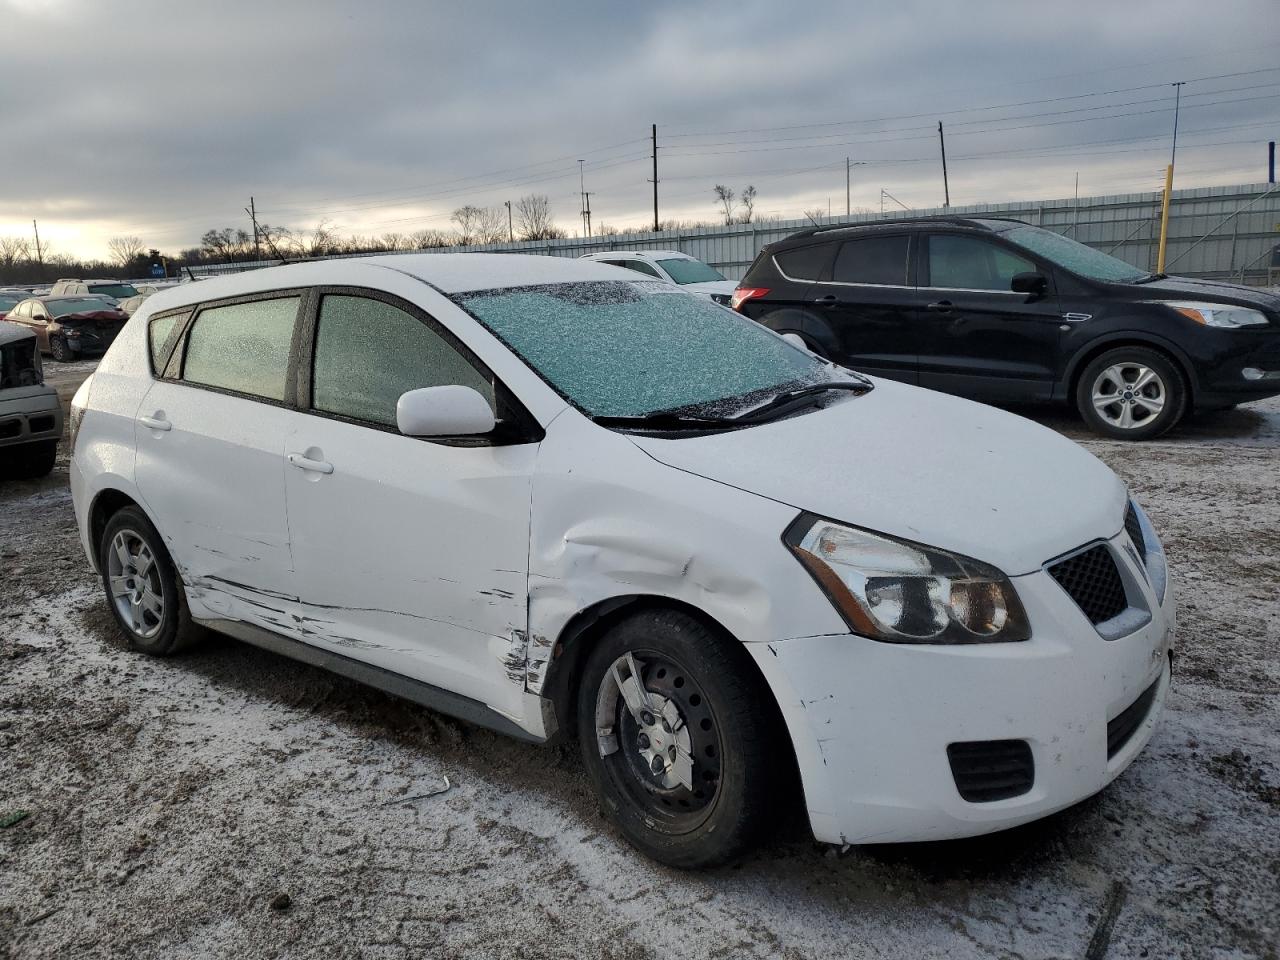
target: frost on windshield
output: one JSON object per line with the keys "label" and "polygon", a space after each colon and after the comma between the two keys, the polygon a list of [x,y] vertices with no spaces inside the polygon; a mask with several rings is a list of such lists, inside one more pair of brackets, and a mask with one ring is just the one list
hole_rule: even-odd
{"label": "frost on windshield", "polygon": [[663,283],[618,281],[560,284],[485,291],[461,296],[460,302],[568,399],[593,416],[637,416],[684,407],[720,413],[750,404],[752,397],[770,389],[824,378],[827,367],[757,324],[706,299],[676,291]]}
{"label": "frost on windshield", "polygon": [[1020,225],[1006,231],[1003,236],[1028,250],[1081,275],[1102,281],[1131,282],[1145,276],[1145,272],[1121,260],[1072,239],[1041,228]]}

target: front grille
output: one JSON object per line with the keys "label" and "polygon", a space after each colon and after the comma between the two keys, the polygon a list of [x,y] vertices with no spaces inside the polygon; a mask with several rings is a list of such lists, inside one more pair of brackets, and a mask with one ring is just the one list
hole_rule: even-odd
{"label": "front grille", "polygon": [[1108,759],[1113,758],[1128,742],[1147,717],[1159,685],[1158,678],[1127,708],[1107,724],[1107,751]]}
{"label": "front grille", "polygon": [[1029,744],[1022,740],[996,740],[951,743],[947,748],[948,758],[958,791],[964,800],[974,803],[991,802],[1015,797],[1029,792],[1034,782],[1034,762]]}
{"label": "front grille", "polygon": [[21,434],[22,430],[22,425],[20,419],[10,419],[0,423],[0,439],[5,439],[15,437]]}
{"label": "front grille", "polygon": [[1049,567],[1048,572],[1063,588],[1093,624],[1097,625],[1113,618],[1123,612],[1128,605],[1123,583],[1110,550],[1103,543]]}
{"label": "front grille", "polygon": [[1141,524],[1134,507],[1131,502],[1126,511],[1124,526],[1127,533],[1138,551],[1140,557],[1146,558],[1146,547]]}
{"label": "front grille", "polygon": [[53,429],[55,421],[53,415],[30,416],[28,423],[30,432],[35,433],[43,432]]}

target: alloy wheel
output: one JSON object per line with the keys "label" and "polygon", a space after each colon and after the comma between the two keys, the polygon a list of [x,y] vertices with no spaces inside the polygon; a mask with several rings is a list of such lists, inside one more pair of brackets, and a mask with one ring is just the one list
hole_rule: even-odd
{"label": "alloy wheel", "polygon": [[107,559],[109,588],[113,603],[122,620],[138,638],[149,639],[158,633],[164,621],[164,602],[159,569],[152,549],[138,533],[129,529],[122,529],[113,537]]}
{"label": "alloy wheel", "polygon": [[1104,368],[1095,379],[1091,393],[1092,403],[1099,416],[1108,424],[1122,430],[1132,430],[1148,426],[1162,413],[1168,400],[1168,393],[1164,381],[1154,369],[1137,362],[1120,362]]}

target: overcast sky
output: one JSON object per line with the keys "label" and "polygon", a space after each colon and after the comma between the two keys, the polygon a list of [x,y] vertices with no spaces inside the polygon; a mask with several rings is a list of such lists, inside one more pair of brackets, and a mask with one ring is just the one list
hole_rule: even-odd
{"label": "overcast sky", "polygon": [[449,211],[465,203],[496,205],[525,193],[546,193],[560,226],[579,231],[579,163],[582,158],[596,224],[631,225],[652,220],[648,125],[658,123],[661,217],[709,220],[716,216],[712,185],[757,186],[759,213],[798,218],[806,208],[845,208],[845,156],[852,157],[853,206],[879,210],[884,190],[913,208],[937,205],[943,200],[936,122],[945,121],[952,204],[1072,196],[1078,171],[1080,196],[1158,189],[1169,157],[1174,80],[1183,80],[1178,155],[1178,186],[1264,181],[1266,141],[1280,134],[1280,53],[1275,0],[1029,3],[979,0],[960,2],[757,2],[424,2],[0,0],[0,135],[0,234],[29,234],[33,217],[56,252],[104,256],[106,238],[127,233],[167,252],[195,245],[208,227],[249,226],[243,208],[253,194],[261,220],[303,230],[326,218],[345,234],[450,228]]}

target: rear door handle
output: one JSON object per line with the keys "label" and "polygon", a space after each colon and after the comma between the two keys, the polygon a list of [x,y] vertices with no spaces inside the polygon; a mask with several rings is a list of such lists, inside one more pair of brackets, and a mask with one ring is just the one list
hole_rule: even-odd
{"label": "rear door handle", "polygon": [[926,307],[927,310],[940,313],[949,313],[954,309],[954,305],[951,301],[944,300],[930,303]]}
{"label": "rear door handle", "polygon": [[164,418],[162,413],[158,417],[142,416],[138,418],[138,422],[149,429],[165,432],[172,430],[172,424]]}
{"label": "rear door handle", "polygon": [[814,304],[819,306],[830,307],[838,305],[840,301],[835,295],[827,295],[813,301]]}
{"label": "rear door handle", "polygon": [[289,453],[288,462],[293,466],[305,471],[328,475],[334,473],[334,467],[330,462],[313,459],[297,453]]}

